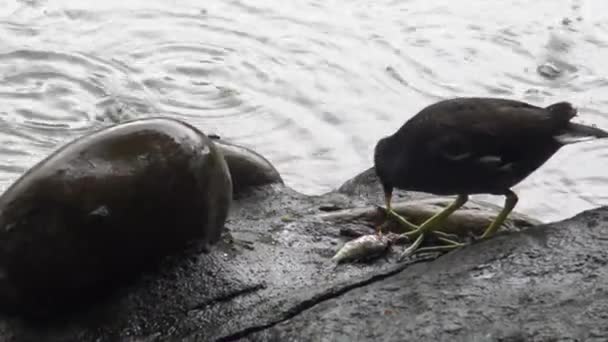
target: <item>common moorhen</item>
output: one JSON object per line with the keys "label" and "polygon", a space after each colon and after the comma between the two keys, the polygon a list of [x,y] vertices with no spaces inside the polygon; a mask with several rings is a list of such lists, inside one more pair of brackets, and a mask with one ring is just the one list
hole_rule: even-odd
{"label": "common moorhen", "polygon": [[[425,233],[436,230],[447,217],[467,202],[469,194],[490,194],[506,196],[505,206],[483,234],[482,239],[491,236],[501,225],[517,203],[519,197],[510,189],[542,165],[564,145],[592,139],[608,137],[607,131],[569,121],[578,113],[569,102],[559,102],[544,108],[515,100],[495,98],[470,97],[444,100],[426,107],[410,119],[392,135],[379,140],[375,148],[374,157],[375,171],[383,187],[387,212],[410,229],[405,235],[417,241],[406,252],[411,254],[420,245]],[[414,225],[398,215],[390,208],[393,188],[442,195],[458,195],[454,202],[419,226]],[[454,243],[445,249],[461,246]]]}

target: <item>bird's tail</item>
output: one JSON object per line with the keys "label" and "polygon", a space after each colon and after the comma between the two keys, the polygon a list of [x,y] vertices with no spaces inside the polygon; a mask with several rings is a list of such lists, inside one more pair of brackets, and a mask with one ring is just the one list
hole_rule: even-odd
{"label": "bird's tail", "polygon": [[575,116],[577,115],[577,110],[571,103],[567,102],[559,102],[550,105],[545,108],[547,110],[551,113],[552,117],[558,121],[563,123],[567,122]]}
{"label": "bird's tail", "polygon": [[601,138],[608,138],[608,132],[604,130],[594,127],[576,123],[569,122],[564,130],[560,131],[560,134],[555,136],[556,140],[563,144],[570,144],[575,143]]}

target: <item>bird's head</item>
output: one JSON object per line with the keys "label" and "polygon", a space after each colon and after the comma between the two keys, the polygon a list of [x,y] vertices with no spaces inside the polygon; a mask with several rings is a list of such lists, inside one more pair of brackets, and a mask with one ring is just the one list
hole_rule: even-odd
{"label": "bird's head", "polygon": [[393,184],[392,180],[393,174],[392,170],[393,170],[396,160],[398,156],[391,152],[392,148],[390,137],[384,137],[377,142],[374,151],[374,164],[376,175],[377,175],[385,193],[390,194],[393,188]]}

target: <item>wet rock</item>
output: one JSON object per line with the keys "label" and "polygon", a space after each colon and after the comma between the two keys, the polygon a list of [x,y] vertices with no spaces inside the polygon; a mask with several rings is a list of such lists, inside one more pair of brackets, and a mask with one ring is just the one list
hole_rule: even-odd
{"label": "wet rock", "polygon": [[212,138],[215,144],[222,153],[229,167],[233,186],[233,192],[235,196],[242,195],[253,188],[274,184],[283,184],[283,181],[279,173],[276,169],[268,160],[258,153],[245,147],[231,143],[222,139],[217,135],[211,135],[210,138]]}
{"label": "wet rock", "polygon": [[153,118],[133,121],[103,129],[69,143],[30,169],[0,197],[0,301],[3,309],[35,312],[56,309],[93,298],[124,277],[130,277],[172,252],[180,251],[197,241],[205,251],[220,238],[231,200],[231,180],[225,161],[211,140],[198,130],[182,122],[170,119]]}
{"label": "wet rock", "polygon": [[[435,260],[417,263],[393,276],[321,302],[295,317],[248,335],[247,341],[316,341],[329,338],[333,341],[502,341],[507,340],[530,341],[598,341],[607,339],[608,290],[604,286],[608,280],[608,209],[604,208],[586,212],[566,221],[535,227],[518,233],[504,234],[445,255]],[[601,226],[587,227],[590,220],[602,222]]]}
{"label": "wet rock", "polygon": [[[347,229],[372,232],[374,228],[354,223],[327,222],[317,216],[328,214],[318,208],[329,203],[338,208],[382,204],[382,191],[369,169],[334,192],[319,196],[305,196],[286,186],[266,186],[257,188],[232,203],[226,234],[215,247],[213,253],[191,253],[148,273],[131,287],[69,320],[41,325],[17,318],[0,318],[0,340],[33,341],[387,341],[502,341],[600,340],[608,334],[605,323],[608,306],[608,293],[604,286],[608,281],[608,208],[590,211],[566,221],[506,232],[444,255],[426,254],[416,255],[401,263],[395,261],[405,246],[394,246],[385,257],[364,263],[335,265],[330,259],[344,243],[352,239],[341,234]],[[423,198],[419,193],[400,193],[405,198]]]}

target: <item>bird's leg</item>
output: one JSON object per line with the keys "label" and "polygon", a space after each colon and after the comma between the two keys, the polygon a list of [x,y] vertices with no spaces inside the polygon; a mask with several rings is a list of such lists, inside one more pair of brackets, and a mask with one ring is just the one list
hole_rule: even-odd
{"label": "bird's leg", "polygon": [[417,238],[413,243],[402,252],[398,258],[398,261],[401,261],[407,257],[414,254],[419,248],[424,238],[424,234],[420,234]]}
{"label": "bird's leg", "polygon": [[[391,203],[392,194],[387,192],[385,195],[385,201],[387,210],[387,214],[392,216],[402,225],[407,229],[411,231],[416,231],[420,227],[410,222],[400,215],[395,212],[392,208]],[[436,230],[432,232],[440,240],[447,243],[451,244],[460,245],[460,244],[451,240],[455,235]],[[381,235],[381,230],[380,226],[376,226],[376,231],[378,235]]]}
{"label": "bird's leg", "polygon": [[443,210],[437,213],[427,220],[413,231],[402,234],[408,237],[412,237],[432,231],[438,227],[448,217],[454,212],[465,204],[468,200],[468,195],[458,195],[458,197],[447,207]]}
{"label": "bird's leg", "polygon": [[[439,235],[437,238],[438,240],[452,246],[462,246],[462,244],[449,238],[446,238]],[[430,233],[437,233],[440,231],[434,231]]]}
{"label": "bird's leg", "polygon": [[[390,192],[386,192],[385,190],[385,197],[386,213],[389,214],[392,212],[391,203],[391,199],[392,193]],[[376,235],[381,236],[382,236],[382,225],[385,223],[381,223],[377,225],[376,226]]]}
{"label": "bird's leg", "polygon": [[506,196],[505,203],[503,208],[494,221],[490,224],[481,237],[483,239],[493,235],[504,222],[507,217],[515,207],[518,201],[518,197],[511,189],[504,195]]}
{"label": "bird's leg", "polygon": [[434,246],[428,247],[416,248],[415,244],[413,244],[405,250],[399,257],[399,261],[401,261],[407,257],[417,253],[432,252],[447,252],[453,250],[462,246],[462,244],[455,244],[443,246]]}
{"label": "bird's leg", "polygon": [[410,222],[394,211],[391,206],[392,193],[388,192],[390,193],[385,193],[385,201],[387,213],[388,214],[394,217],[398,222],[404,226],[409,230],[413,231],[419,228],[418,226]]}
{"label": "bird's leg", "polygon": [[[428,232],[432,232],[450,215],[465,204],[468,199],[468,195],[458,195],[458,197],[447,207],[427,220],[420,226],[416,229],[410,232],[407,232],[401,235],[410,238],[417,236],[417,238],[411,246],[405,249],[399,257],[398,260],[402,260],[408,256],[418,252],[420,243],[424,238],[424,234]],[[420,251],[428,251],[449,250],[463,246],[463,244],[440,237],[440,240],[449,244],[446,246],[442,246],[434,247],[430,250],[426,248]]]}

